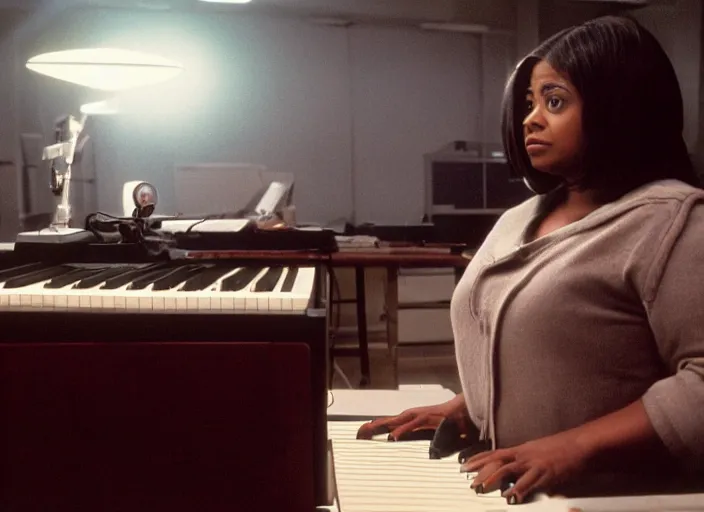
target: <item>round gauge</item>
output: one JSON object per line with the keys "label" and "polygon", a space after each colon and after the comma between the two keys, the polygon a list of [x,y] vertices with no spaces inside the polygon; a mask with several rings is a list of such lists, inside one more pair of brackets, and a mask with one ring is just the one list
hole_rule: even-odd
{"label": "round gauge", "polygon": [[155,206],[158,200],[156,188],[148,182],[140,182],[135,188],[133,194],[134,205],[139,209],[149,205]]}

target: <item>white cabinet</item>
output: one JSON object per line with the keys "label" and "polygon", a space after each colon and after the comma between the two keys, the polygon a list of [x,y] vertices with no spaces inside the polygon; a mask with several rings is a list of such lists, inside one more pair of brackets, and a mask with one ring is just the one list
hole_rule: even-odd
{"label": "white cabinet", "polygon": [[400,269],[398,277],[398,340],[401,345],[417,344],[448,343],[453,342],[449,307],[455,284],[455,274],[452,268],[439,268],[437,269]]}

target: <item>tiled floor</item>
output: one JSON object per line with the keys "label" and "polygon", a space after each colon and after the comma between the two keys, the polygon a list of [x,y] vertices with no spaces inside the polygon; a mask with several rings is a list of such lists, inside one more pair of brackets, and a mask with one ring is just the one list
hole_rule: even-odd
{"label": "tiled floor", "polygon": [[[404,347],[399,350],[399,381],[400,385],[409,384],[439,384],[458,393],[461,388],[454,355],[454,348],[449,345],[437,345],[420,347]],[[391,362],[385,343],[371,343],[370,350],[371,383],[367,388],[376,389],[394,389]],[[359,359],[355,357],[336,358],[338,367],[354,388],[358,388],[361,376]],[[340,371],[336,371],[333,380],[333,388],[341,388],[348,387]],[[356,341],[345,343],[345,346],[354,345]]]}

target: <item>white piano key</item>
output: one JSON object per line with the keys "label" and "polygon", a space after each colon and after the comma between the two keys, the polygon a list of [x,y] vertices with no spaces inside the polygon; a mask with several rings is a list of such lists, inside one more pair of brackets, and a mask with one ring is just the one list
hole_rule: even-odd
{"label": "white piano key", "polygon": [[221,304],[221,311],[224,312],[234,312],[235,310],[235,302],[234,297],[229,297],[221,296],[220,300]]}
{"label": "white piano key", "polygon": [[[116,289],[102,289],[104,281],[91,288],[77,289],[73,287],[78,281],[62,288],[44,288],[50,280],[39,282],[25,287],[5,289],[0,282],[0,307],[11,308],[31,307],[37,309],[126,312],[195,312],[229,314],[234,313],[260,314],[302,312],[309,306],[314,287],[315,271],[314,267],[301,267],[297,269],[297,276],[291,291],[285,293],[281,290],[289,272],[289,268],[284,268],[272,291],[255,292],[256,283],[270,270],[265,266],[239,291],[222,291],[222,281],[245,269],[245,267],[236,267],[225,272],[211,285],[202,290],[192,291],[181,290],[186,279],[169,290],[153,291],[153,283],[140,290],[129,290],[129,282]],[[142,265],[125,265],[125,271],[146,267]]]}
{"label": "white piano key", "polygon": [[153,297],[152,308],[154,311],[163,312],[165,309],[165,298],[166,297],[157,295],[158,296]]}
{"label": "white piano key", "polygon": [[42,307],[43,305],[43,296],[40,294],[33,294],[31,297],[31,304],[32,308]]}
{"label": "white piano key", "polygon": [[176,297],[172,297],[167,295],[164,298],[164,312],[169,313],[174,313],[176,310]]}
{"label": "white piano key", "polygon": [[65,295],[55,295],[54,298],[54,308],[57,309],[63,310],[67,309],[68,305],[68,297]]}
{"label": "white piano key", "polygon": [[268,294],[268,307],[269,311],[282,311],[282,297],[283,293],[281,289],[291,268],[286,267],[281,274],[277,283],[272,292]]}
{"label": "white piano key", "polygon": [[255,291],[255,287],[259,280],[263,278],[271,269],[271,267],[267,267],[247,286],[248,295],[247,299],[248,305],[247,311],[251,310],[256,312],[261,311],[268,311],[268,297],[271,292],[259,292]]}
{"label": "white piano key", "polygon": [[383,441],[362,441],[354,439],[333,439],[333,453],[337,488],[341,512],[373,512],[392,511],[417,512],[430,510],[437,511],[494,511],[511,510],[499,491],[481,495],[475,493],[465,475],[459,472],[460,465],[455,457],[432,461],[428,457],[429,441],[390,443]]}
{"label": "white piano key", "polygon": [[311,298],[313,296],[315,281],[315,267],[300,267],[292,290],[290,294],[292,302],[292,309],[295,311],[304,311],[309,307]]}

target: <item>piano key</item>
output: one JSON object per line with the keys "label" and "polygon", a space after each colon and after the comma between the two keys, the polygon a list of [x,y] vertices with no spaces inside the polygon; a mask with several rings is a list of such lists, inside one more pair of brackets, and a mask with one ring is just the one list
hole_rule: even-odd
{"label": "piano key", "polygon": [[173,268],[163,267],[162,268],[158,268],[146,273],[131,281],[127,288],[129,290],[143,290],[154,283],[157,280],[177,270]]}
{"label": "piano key", "polygon": [[266,273],[256,283],[254,289],[255,292],[268,292],[273,291],[277,284],[283,272],[283,267],[270,267]]}
{"label": "piano key", "polygon": [[[38,271],[35,266],[24,270],[33,277],[25,281],[31,284],[7,289],[0,288],[0,307],[33,307],[57,310],[99,310],[153,312],[252,313],[254,314],[303,312],[310,304],[315,278],[315,268],[299,268],[237,267],[235,262],[177,265],[168,262],[158,264],[120,265],[119,269],[100,266],[63,265],[49,266]],[[283,291],[285,283],[289,283],[290,291]],[[43,286],[53,280],[50,286]],[[21,272],[18,277],[26,276]]]}
{"label": "piano key", "polygon": [[48,283],[44,284],[44,288],[58,289],[70,286],[79,281],[85,277],[89,277],[97,274],[101,272],[101,270],[97,269],[76,268],[71,271],[51,279]]}
{"label": "piano key", "polygon": [[292,291],[293,286],[296,280],[298,269],[299,268],[293,267],[289,268],[284,282],[281,288],[281,292],[288,292]]}
{"label": "piano key", "polygon": [[221,286],[220,290],[224,292],[235,292],[243,289],[261,273],[263,269],[260,267],[246,267],[239,270],[239,271],[223,280]]}
{"label": "piano key", "polygon": [[146,274],[150,273],[159,268],[163,268],[166,264],[151,264],[145,267],[142,267],[129,271],[123,273],[114,277],[107,279],[101,288],[106,290],[117,289],[127,285],[131,284],[132,280]]}
{"label": "piano key", "polygon": [[500,491],[479,495],[472,489],[464,474],[459,472],[459,465],[454,457],[431,460],[428,456],[429,441],[413,441],[401,443],[359,440],[354,439],[358,427],[364,422],[329,422],[329,436],[332,441],[336,484],[339,499],[338,506],[344,512],[411,512],[428,510],[454,512],[471,510],[482,511],[504,511],[513,510],[500,495]]}
{"label": "piano key", "polygon": [[117,266],[118,267],[104,269],[97,274],[85,277],[73,286],[76,289],[88,289],[97,287],[111,278],[129,272],[129,267]]}
{"label": "piano key", "polygon": [[154,291],[159,291],[170,290],[179,286],[187,279],[192,276],[197,275],[204,270],[206,267],[202,265],[184,265],[155,281],[151,289]]}
{"label": "piano key", "polygon": [[181,291],[191,292],[204,290],[216,284],[219,279],[230,273],[238,267],[233,264],[211,266],[194,276],[190,276],[185,282],[181,288]]}
{"label": "piano key", "polygon": [[243,309],[246,311],[256,311],[265,310],[268,306],[268,299],[267,294],[256,292],[256,286],[259,280],[263,278],[270,270],[268,267],[263,267],[258,273],[243,290],[240,290],[235,297],[235,309]]}
{"label": "piano key", "polygon": [[[210,289],[189,291],[183,289],[183,285],[174,289],[163,291],[157,291],[153,289],[146,295],[139,299],[143,302],[151,300],[151,308],[156,311],[220,312],[227,311],[235,312],[239,310],[245,312],[247,290],[241,290],[234,292],[221,292],[220,288],[224,280],[232,277],[234,282],[234,276],[246,269],[228,264],[225,270]],[[186,268],[194,268],[203,267],[204,270],[212,265],[190,265]],[[240,275],[239,281],[251,281],[247,276]],[[203,272],[198,272],[194,277],[200,276]],[[247,286],[246,282],[242,286]]]}
{"label": "piano key", "polygon": [[279,293],[277,288],[282,279],[283,267],[271,267],[262,272],[249,288],[247,295],[248,309],[256,308],[257,311],[267,311],[272,309],[272,301],[275,301],[276,297]]}
{"label": "piano key", "polygon": [[0,271],[0,282],[3,282],[13,277],[24,274],[47,268],[52,265],[41,263],[33,263],[31,264],[23,265],[10,268]]}
{"label": "piano key", "polygon": [[53,278],[69,272],[73,269],[68,266],[61,265],[59,266],[50,267],[16,276],[5,281],[3,289],[13,289],[31,286],[32,285],[42,283]]}
{"label": "piano key", "polygon": [[285,294],[286,300],[291,300],[291,310],[296,311],[305,310],[308,306],[313,295],[315,283],[315,267],[303,267],[298,269],[298,271],[295,282],[290,292]]}
{"label": "piano key", "polygon": [[282,268],[282,273],[277,283],[272,292],[267,294],[268,300],[268,308],[272,311],[283,311],[283,301],[286,294],[282,291],[284,283],[286,282],[288,276],[295,268],[295,267]]}

